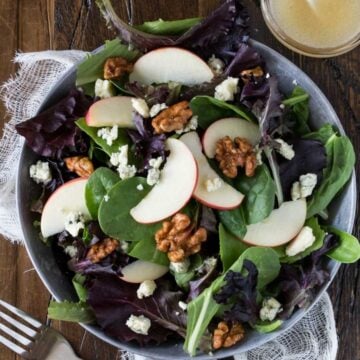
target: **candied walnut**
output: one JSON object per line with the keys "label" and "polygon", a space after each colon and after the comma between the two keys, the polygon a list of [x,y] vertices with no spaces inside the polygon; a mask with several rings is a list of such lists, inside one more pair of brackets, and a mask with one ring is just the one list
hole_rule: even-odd
{"label": "candied walnut", "polygon": [[94,167],[92,162],[88,157],[84,156],[72,156],[74,157],[69,157],[64,159],[66,166],[70,171],[75,172],[78,176],[83,177],[87,177],[91,175],[94,171]]}
{"label": "candied walnut", "polygon": [[255,151],[253,147],[246,139],[238,137],[235,138],[234,141],[227,135],[226,137],[219,139],[216,144],[215,158],[219,162],[219,166],[222,171],[224,175],[230,178],[235,178],[238,173],[238,167],[245,167],[245,172],[246,176],[250,177],[254,175],[257,164]]}
{"label": "candied walnut", "polygon": [[97,243],[90,248],[86,256],[87,259],[94,263],[96,263],[100,261],[109,255],[113,252],[119,247],[119,242],[116,240],[111,238],[107,238]]}
{"label": "candied walnut", "polygon": [[164,221],[161,229],[156,232],[155,237],[158,251],[166,252],[170,261],[173,262],[182,262],[189,256],[199,252],[201,249],[201,243],[206,241],[207,237],[207,231],[203,228],[199,228],[196,230],[189,217],[186,214],[178,213],[169,221]]}
{"label": "candied walnut", "polygon": [[238,322],[234,321],[230,325],[224,321],[220,321],[217,327],[214,331],[212,341],[212,345],[215,350],[219,349],[223,347],[227,348],[232,346],[243,339],[245,334],[245,331],[242,325]]}
{"label": "candied walnut", "polygon": [[106,80],[117,79],[121,78],[124,74],[132,72],[133,68],[133,64],[129,62],[125,59],[121,57],[113,57],[107,59],[104,65],[104,79]]}
{"label": "candied walnut", "polygon": [[152,121],[152,125],[155,130],[156,134],[166,133],[174,131],[183,129],[187,124],[193,115],[192,111],[189,107],[189,101],[182,101],[177,103],[160,112]]}
{"label": "candied walnut", "polygon": [[245,84],[249,82],[252,78],[261,78],[264,74],[263,69],[259,66],[258,66],[254,68],[241,71],[240,76],[242,80]]}

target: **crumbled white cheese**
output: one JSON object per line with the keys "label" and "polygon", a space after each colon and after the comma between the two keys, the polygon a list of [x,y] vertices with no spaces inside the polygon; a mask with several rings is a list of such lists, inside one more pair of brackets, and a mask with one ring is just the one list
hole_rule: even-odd
{"label": "crumbled white cheese", "polygon": [[124,251],[122,252],[127,253],[129,249],[129,243],[125,241],[121,241],[120,243],[120,247],[121,251]]}
{"label": "crumbled white cheese", "polygon": [[275,150],[286,159],[289,160],[293,159],[295,155],[295,153],[293,149],[293,146],[285,142],[284,140],[280,139],[275,139],[275,140],[280,146],[280,148]]}
{"label": "crumbled white cheese", "polygon": [[256,158],[256,162],[257,166],[259,166],[263,164],[262,156],[263,150],[263,149],[258,146],[260,145],[256,145],[254,148],[254,150]]}
{"label": "crumbled white cheese", "polygon": [[268,72],[265,77],[267,78],[265,79],[269,79],[270,78],[270,74]]}
{"label": "crumbled white cheese", "polygon": [[198,116],[196,115],[194,116],[192,116],[192,117],[183,129],[178,130],[174,131],[178,134],[181,134],[189,132],[197,129],[198,125]]}
{"label": "crumbled white cheese", "polygon": [[188,270],[190,266],[190,261],[187,257],[184,261],[180,262],[170,262],[170,270],[171,270],[176,273],[186,273]]}
{"label": "crumbled white cheese", "polygon": [[138,184],[136,188],[138,191],[142,191],[144,188],[142,184]]}
{"label": "crumbled white cheese", "polygon": [[181,315],[180,314],[180,312],[176,311],[175,314],[177,316]]}
{"label": "crumbled white cheese", "polygon": [[291,189],[291,196],[292,200],[297,200],[301,198],[305,198],[311,196],[314,189],[317,183],[317,175],[313,173],[308,173],[300,176],[299,181],[294,182]]}
{"label": "crumbled white cheese", "polygon": [[100,128],[97,132],[97,136],[105,140],[108,146],[112,146],[113,142],[118,138],[118,127],[119,126],[115,125],[112,127],[108,127]]}
{"label": "crumbled white cheese", "polygon": [[283,109],[281,110],[285,109],[285,105],[284,104],[281,104],[279,105],[280,109]]}
{"label": "crumbled white cheese", "polygon": [[223,181],[218,177],[216,177],[212,179],[208,179],[205,181],[205,185],[207,192],[212,192],[216,191],[222,187],[223,183]]}
{"label": "crumbled white cheese", "polygon": [[234,99],[234,95],[239,91],[238,84],[239,80],[238,78],[228,77],[228,78],[215,87],[215,92],[214,97],[217,99],[225,101],[233,101]]}
{"label": "crumbled white cheese", "polygon": [[186,311],[187,309],[187,304],[185,302],[181,301],[180,302],[179,300],[178,305],[183,311]]}
{"label": "crumbled white cheese", "polygon": [[97,79],[95,83],[95,96],[104,99],[102,98],[107,98],[112,97],[116,95],[116,92],[111,82],[108,80]]}
{"label": "crumbled white cheese", "polygon": [[301,175],[299,180],[300,180],[301,193],[301,197],[304,198],[311,196],[312,193],[317,183],[317,175],[313,173],[308,173],[304,175]]}
{"label": "crumbled white cheese", "polygon": [[39,160],[36,164],[31,165],[29,170],[30,176],[35,182],[39,184],[42,183],[46,184],[52,180],[52,177],[50,169],[49,164],[48,162],[43,162]]}
{"label": "crumbled white cheese", "polygon": [[137,290],[137,295],[138,299],[142,299],[145,297],[150,297],[154,292],[157,286],[154,280],[146,280],[142,282]]}
{"label": "crumbled white cheese", "polygon": [[106,194],[104,197],[104,201],[107,202],[108,202],[110,198],[109,195]]}
{"label": "crumbled white cheese", "polygon": [[260,312],[260,319],[263,321],[273,321],[278,313],[283,309],[281,309],[281,305],[275,298],[272,297],[264,299]]}
{"label": "crumbled white cheese", "polygon": [[160,167],[163,161],[162,157],[155,158],[151,159],[150,158],[149,165],[150,167],[148,171],[147,178],[147,184],[151,186],[152,186],[158,183],[160,178],[160,172],[161,174]]}
{"label": "crumbled white cheese", "polygon": [[161,111],[169,107],[164,103],[159,103],[152,106],[149,113],[150,117],[154,117]]}
{"label": "crumbled white cheese", "polygon": [[78,252],[77,248],[75,246],[71,245],[65,247],[64,252],[72,258],[76,256],[77,256]]}
{"label": "crumbled white cheese", "polygon": [[292,184],[291,193],[291,197],[293,201],[295,201],[301,199],[301,192],[300,183],[301,182],[297,181]]}
{"label": "crumbled white cheese", "polygon": [[127,321],[126,322],[126,326],[127,326],[134,332],[138,334],[144,335],[148,335],[148,332],[151,326],[151,320],[142,315],[139,316],[131,315]]}
{"label": "crumbled white cheese", "polygon": [[287,256],[294,256],[302,252],[312,245],[315,241],[316,239],[313,233],[313,232],[312,228],[308,226],[304,226],[298,234],[287,246],[285,251]]}
{"label": "crumbled white cheese", "polygon": [[149,112],[149,108],[145,100],[140,98],[132,98],[131,100],[133,109],[138,113],[144,118],[148,118],[150,116]]}
{"label": "crumbled white cheese", "polygon": [[85,218],[83,214],[79,212],[70,212],[66,214],[65,223],[65,230],[69,233],[74,237],[78,236],[80,230],[85,228]]}
{"label": "crumbled white cheese", "polygon": [[225,65],[225,63],[220,59],[215,57],[214,53],[208,60],[208,64],[210,68],[215,75],[221,75],[223,72]]}
{"label": "crumbled white cheese", "polygon": [[110,162],[113,166],[117,166],[117,170],[121,179],[124,180],[132,177],[135,176],[137,170],[135,166],[133,165],[129,165],[128,162],[128,145],[124,145],[119,148],[119,152],[115,153],[112,153],[110,158]]}

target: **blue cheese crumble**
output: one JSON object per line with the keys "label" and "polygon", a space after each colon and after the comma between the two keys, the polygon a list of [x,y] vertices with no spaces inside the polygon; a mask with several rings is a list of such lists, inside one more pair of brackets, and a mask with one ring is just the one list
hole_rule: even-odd
{"label": "blue cheese crumble", "polygon": [[313,229],[312,228],[308,226],[304,226],[295,238],[290,242],[285,251],[287,256],[294,256],[302,252],[311,246],[312,246],[316,239],[316,238],[313,233]]}
{"label": "blue cheese crumble", "polygon": [[189,132],[197,129],[198,125],[198,116],[194,115],[196,116],[192,116],[192,117],[183,129],[178,130],[174,131],[178,134],[181,134]]}
{"label": "blue cheese crumble", "polygon": [[43,162],[39,160],[36,164],[31,165],[29,170],[30,176],[35,182],[39,184],[41,183],[45,184],[51,181],[52,177],[50,169],[49,164],[48,162]]}
{"label": "blue cheese crumble", "polygon": [[223,181],[218,177],[216,177],[212,179],[208,179],[205,181],[205,185],[207,192],[212,192],[216,191],[222,187],[223,183]]}
{"label": "blue cheese crumble", "polygon": [[263,321],[272,321],[275,319],[277,314],[282,310],[280,302],[278,302],[275,298],[272,297],[264,299],[260,312],[260,319]]}
{"label": "blue cheese crumble", "polygon": [[160,179],[160,167],[163,161],[162,157],[159,157],[155,159],[150,159],[149,164],[150,167],[148,171],[147,178],[146,180],[148,185],[152,186],[158,183]]}
{"label": "blue cheese crumble", "polygon": [[215,92],[214,97],[219,100],[226,101],[233,101],[234,99],[234,95],[239,91],[238,84],[239,80],[238,78],[228,77],[228,78],[215,87]]}
{"label": "blue cheese crumble", "polygon": [[154,117],[158,114],[163,110],[169,107],[164,103],[159,103],[152,106],[149,113],[150,117]]}
{"label": "blue cheese crumble", "polygon": [[137,171],[136,167],[133,165],[129,165],[128,162],[128,145],[124,145],[119,148],[119,152],[115,153],[112,153],[110,159],[110,164],[116,167],[120,177],[122,180],[134,177]]}
{"label": "blue cheese crumble", "polygon": [[208,64],[214,75],[220,75],[222,74],[224,70],[225,64],[221,59],[215,57],[214,53],[208,60]]}
{"label": "blue cheese crumble", "polygon": [[126,322],[126,325],[129,329],[138,334],[144,335],[148,335],[148,332],[151,326],[151,320],[146,317],[143,315],[137,316],[133,315],[132,314]]}
{"label": "blue cheese crumble", "polygon": [[308,173],[300,176],[299,181],[294,182],[291,189],[291,196],[292,200],[297,200],[299,199],[308,197],[312,195],[313,191],[317,184],[317,175],[313,173]]}
{"label": "blue cheese crumble", "polygon": [[138,299],[141,299],[152,296],[157,286],[154,280],[146,280],[142,282],[137,290],[137,295]]}
{"label": "blue cheese crumble", "polygon": [[112,127],[106,127],[102,128],[97,131],[97,136],[106,141],[106,142],[108,146],[112,146],[113,142],[118,138],[118,126],[116,125]]}
{"label": "blue cheese crumble", "polygon": [[100,98],[102,99],[112,97],[116,95],[116,92],[111,82],[108,80],[97,79],[95,83],[95,87],[94,92],[95,92],[95,96]]}
{"label": "blue cheese crumble", "polygon": [[149,108],[145,100],[140,98],[132,98],[131,100],[133,109],[138,113],[144,118],[148,118],[150,116],[149,109]]}
{"label": "blue cheese crumble", "polygon": [[175,273],[182,274],[187,272],[190,266],[190,261],[187,257],[184,261],[180,262],[170,262],[170,267],[169,265],[170,270],[174,272]]}
{"label": "blue cheese crumble", "polygon": [[280,139],[275,139],[275,140],[280,146],[276,151],[287,160],[291,160],[294,158],[295,154],[294,149],[293,151],[293,146],[285,142],[284,140]]}
{"label": "blue cheese crumble", "polygon": [[80,212],[70,212],[66,215],[65,222],[65,229],[68,233],[74,237],[78,236],[80,230],[85,228],[85,219],[84,215]]}

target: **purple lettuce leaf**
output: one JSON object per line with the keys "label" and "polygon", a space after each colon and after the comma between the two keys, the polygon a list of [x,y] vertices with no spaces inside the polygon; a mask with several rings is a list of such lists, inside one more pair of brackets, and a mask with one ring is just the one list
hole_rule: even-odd
{"label": "purple lettuce leaf", "polygon": [[299,176],[309,173],[315,173],[317,176],[318,185],[321,183],[323,170],[326,167],[327,163],[326,151],[324,146],[320,141],[305,139],[295,139],[291,140],[288,140],[288,143],[293,145],[293,148],[295,152],[295,157],[291,160],[286,160],[279,156],[278,158],[280,179],[285,199],[290,199],[291,188],[293,183],[299,180]]}
{"label": "purple lettuce leaf", "polygon": [[200,216],[199,227],[203,227],[208,231],[206,232],[214,233],[218,234],[218,222],[215,215],[214,210],[210,208],[205,205],[201,205]]}
{"label": "purple lettuce leaf", "polygon": [[[156,290],[152,296],[144,299],[138,299],[136,292],[138,288],[138,284],[131,284],[123,281],[115,276],[98,276],[89,286],[89,294],[88,303],[94,311],[98,324],[103,328],[106,333],[123,341],[137,341],[140,345],[144,345],[150,342],[155,342],[159,344],[167,340],[169,337],[177,334],[184,337],[186,332],[186,314],[179,308],[178,303],[184,295],[180,292],[170,291],[166,283],[158,281]],[[126,322],[131,315],[139,316],[143,315],[151,320],[151,327],[148,335],[143,335],[135,333],[126,326]]]}
{"label": "purple lettuce leaf", "polygon": [[224,319],[231,321],[236,320],[240,322],[247,322],[251,324],[255,324],[258,318],[259,311],[259,307],[257,303],[257,285],[258,271],[254,263],[249,260],[244,260],[243,266],[247,271],[246,276],[239,272],[228,271],[224,279],[226,283],[214,297],[215,301],[220,304],[232,304],[232,307],[224,313]]}
{"label": "purple lettuce leaf", "polygon": [[189,290],[187,302],[189,302],[196,298],[203,290],[209,286],[212,282],[219,274],[217,270],[217,261],[205,261],[201,268],[197,272],[198,278],[189,282]]}
{"label": "purple lettuce leaf", "polygon": [[153,128],[151,124],[151,120],[142,118],[138,113],[135,113],[134,120],[137,130],[128,130],[127,132],[130,138],[135,146],[135,155],[143,161],[142,166],[137,168],[140,172],[149,168],[149,162],[151,158],[157,157],[161,157],[165,160],[166,155],[165,144],[166,136],[163,134],[158,135],[154,134]]}
{"label": "purple lettuce leaf", "polygon": [[250,69],[254,68],[260,65],[262,65],[263,61],[261,57],[257,51],[251,46],[243,41],[240,46],[235,55],[226,69],[224,73],[228,76],[239,76],[242,70]]}
{"label": "purple lettuce leaf", "polygon": [[274,282],[275,283],[269,285],[269,289],[273,286],[277,288],[278,293],[277,298],[282,303],[283,310],[280,314],[281,319],[290,317],[296,307],[303,308],[308,306],[313,298],[315,289],[324,284],[329,278],[329,274],[326,268],[326,258],[323,256],[338,245],[338,237],[332,234],[328,234],[324,240],[324,244],[321,248],[297,263],[291,265],[287,264],[282,265],[279,276]]}
{"label": "purple lettuce leaf", "polygon": [[185,86],[181,89],[180,96],[179,100],[185,100],[190,101],[196,96],[214,96],[216,86],[220,84],[222,81],[226,79],[226,77],[222,75],[220,75],[215,77],[209,82],[207,82],[191,86]]}
{"label": "purple lettuce leaf", "polygon": [[75,121],[79,118],[84,116],[92,103],[93,99],[87,96],[81,91],[77,89],[72,89],[66,97],[61,100],[56,104],[38,115],[17,125],[16,129],[19,134],[25,137],[27,145],[36,153],[42,156],[59,159],[74,153],[78,155],[87,152],[87,146],[79,128],[75,125]]}

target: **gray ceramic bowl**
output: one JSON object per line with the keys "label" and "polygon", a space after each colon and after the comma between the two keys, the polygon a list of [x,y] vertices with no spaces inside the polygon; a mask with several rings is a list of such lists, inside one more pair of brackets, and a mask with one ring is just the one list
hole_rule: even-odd
{"label": "gray ceramic bowl", "polygon": [[[55,260],[51,249],[43,244],[39,238],[37,230],[32,226],[35,217],[29,211],[31,201],[39,190],[29,178],[29,166],[36,161],[36,155],[24,145],[18,172],[17,195],[18,209],[26,246],[29,255],[41,279],[53,296],[59,301],[76,299],[74,291],[69,280],[60,270]],[[292,63],[276,52],[263,44],[254,41],[253,44],[266,61],[269,71],[278,76],[281,90],[286,93],[290,93],[293,87],[292,83],[294,79],[310,94],[311,122],[315,128],[328,122],[336,126],[343,135],[344,131],[333,108],[320,90],[311,79]],[[91,333],[116,347],[128,350],[142,355],[159,359],[168,359],[170,354],[173,359],[186,359],[190,358],[182,351],[182,344],[168,343],[158,346],[150,346],[142,348],[133,343],[125,343],[108,336],[97,326],[82,325]],[[356,205],[356,188],[355,175],[353,175],[343,192],[332,204],[330,210],[330,222],[341,229],[351,232],[353,227]],[[280,330],[269,334],[262,334],[254,332],[248,333],[244,341],[237,346],[216,352],[216,357],[220,358],[243,352],[261,345],[274,338],[294,325],[304,316],[307,310],[297,310],[290,319],[284,322]],[[76,71],[74,67],[52,90],[48,98],[43,101],[42,109],[46,108],[66,94],[69,89],[74,83]],[[327,266],[331,274],[330,280],[319,289],[312,305],[314,305],[333,279],[339,268],[339,264],[331,260]],[[197,359],[210,359],[208,354],[199,354]]]}

